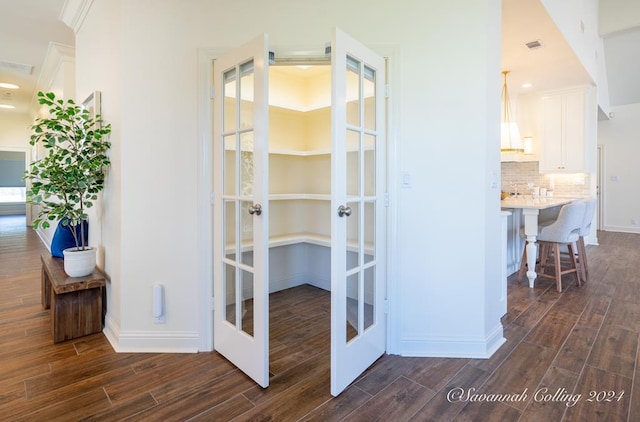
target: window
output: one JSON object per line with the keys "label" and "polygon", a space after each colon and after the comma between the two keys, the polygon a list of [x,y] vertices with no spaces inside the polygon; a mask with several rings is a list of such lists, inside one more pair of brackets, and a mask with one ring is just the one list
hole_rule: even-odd
{"label": "window", "polygon": [[0,203],[7,203],[22,202],[22,203],[26,202],[26,187],[0,187]]}

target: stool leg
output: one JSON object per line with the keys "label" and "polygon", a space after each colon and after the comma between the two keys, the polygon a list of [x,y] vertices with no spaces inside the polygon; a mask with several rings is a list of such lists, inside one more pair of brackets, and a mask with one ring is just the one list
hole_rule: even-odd
{"label": "stool leg", "polygon": [[582,271],[582,265],[577,263],[573,247],[573,243],[572,245],[571,243],[567,245],[570,256],[571,263],[573,267],[572,267],[575,271],[577,281],[577,285],[581,287],[581,281],[580,274]]}
{"label": "stool leg", "polygon": [[578,245],[577,243],[580,264],[581,264],[583,280],[585,282],[587,281],[588,269],[586,250],[584,239],[581,235],[578,240]]}
{"label": "stool leg", "polygon": [[561,277],[562,273],[560,259],[560,250],[559,245],[558,243],[554,243],[554,248],[555,270],[557,288],[557,291],[560,292],[562,291]]}
{"label": "stool leg", "polygon": [[545,243],[541,242],[539,251],[540,253],[540,272],[541,274],[545,274],[546,265],[549,254],[549,246]]}

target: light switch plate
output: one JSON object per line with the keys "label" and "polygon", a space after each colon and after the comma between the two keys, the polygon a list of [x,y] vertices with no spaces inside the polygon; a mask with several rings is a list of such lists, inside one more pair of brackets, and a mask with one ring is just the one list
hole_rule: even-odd
{"label": "light switch plate", "polygon": [[412,186],[412,176],[410,172],[406,171],[405,171],[401,173],[401,184],[402,188],[411,188]]}

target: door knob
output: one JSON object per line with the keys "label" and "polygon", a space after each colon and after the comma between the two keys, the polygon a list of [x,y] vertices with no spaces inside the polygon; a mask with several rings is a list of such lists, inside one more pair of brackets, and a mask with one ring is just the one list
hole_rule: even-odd
{"label": "door knob", "polygon": [[248,210],[249,214],[254,215],[261,215],[262,211],[262,206],[259,204],[255,204],[255,205],[250,206]]}
{"label": "door knob", "polygon": [[351,215],[352,211],[350,207],[345,207],[344,205],[340,205],[338,209],[338,213],[339,217],[344,217],[344,216],[348,217]]}

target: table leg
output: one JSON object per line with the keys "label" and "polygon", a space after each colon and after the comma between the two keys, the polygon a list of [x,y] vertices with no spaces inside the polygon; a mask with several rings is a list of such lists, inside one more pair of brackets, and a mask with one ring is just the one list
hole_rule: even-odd
{"label": "table leg", "polygon": [[44,265],[42,265],[41,272],[41,299],[42,305],[44,309],[50,309],[51,291],[51,285],[48,274],[45,269]]}
{"label": "table leg", "polygon": [[535,269],[536,268],[537,248],[536,240],[538,229],[538,221],[539,209],[523,209],[524,221],[524,229],[527,240],[526,253],[527,251],[527,264],[528,268],[527,273],[527,277],[529,281],[529,287],[534,288],[534,282],[537,276]]}

